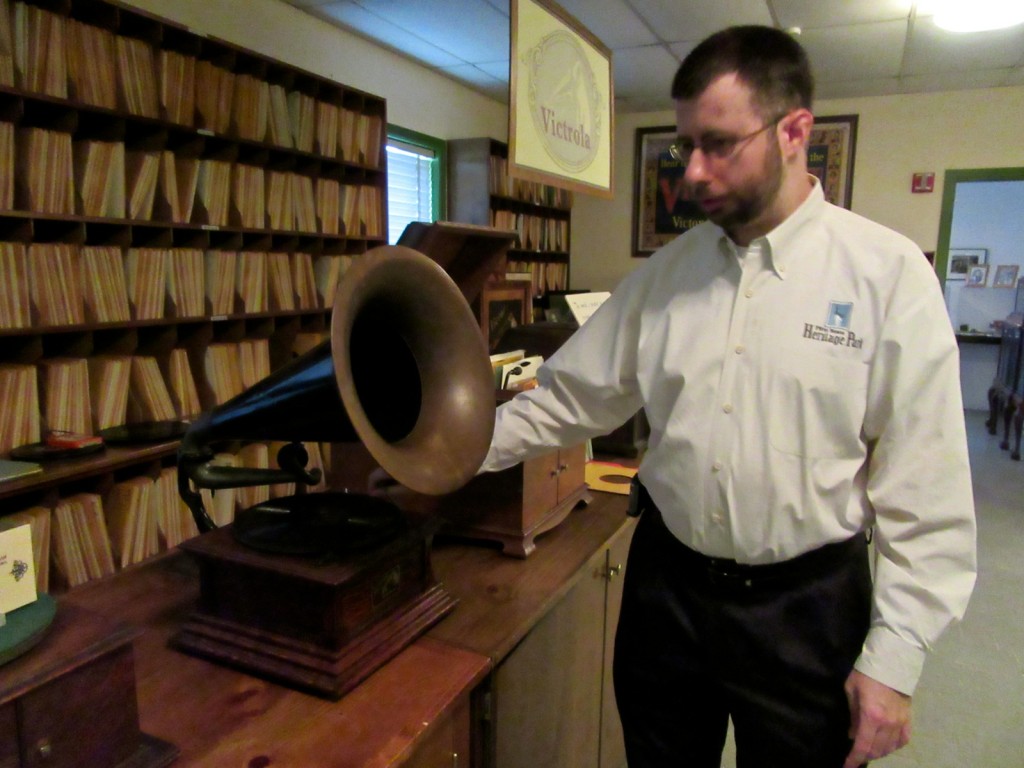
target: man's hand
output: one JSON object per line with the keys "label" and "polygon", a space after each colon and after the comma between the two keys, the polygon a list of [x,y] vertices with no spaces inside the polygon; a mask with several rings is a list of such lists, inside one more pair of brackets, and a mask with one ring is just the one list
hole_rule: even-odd
{"label": "man's hand", "polygon": [[851,712],[850,736],[854,741],[853,747],[842,768],[857,768],[872,759],[879,759],[905,746],[910,741],[911,723],[911,697],[895,690],[855,670],[847,678],[845,689]]}

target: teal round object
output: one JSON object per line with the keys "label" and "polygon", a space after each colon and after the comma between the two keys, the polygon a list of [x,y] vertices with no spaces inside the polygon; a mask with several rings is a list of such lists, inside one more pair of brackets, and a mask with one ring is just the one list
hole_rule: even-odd
{"label": "teal round object", "polygon": [[6,614],[6,624],[0,628],[0,665],[6,664],[29,650],[42,640],[55,617],[57,606],[56,600],[46,593],[39,595],[35,602]]}

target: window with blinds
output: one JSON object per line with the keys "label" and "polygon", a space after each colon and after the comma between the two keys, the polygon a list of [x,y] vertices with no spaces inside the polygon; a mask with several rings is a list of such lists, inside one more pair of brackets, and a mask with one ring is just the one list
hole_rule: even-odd
{"label": "window with blinds", "polygon": [[446,205],[445,194],[445,182],[447,159],[447,144],[443,140],[389,124],[387,146],[389,243],[395,244],[409,222],[416,221],[434,222],[445,218]]}

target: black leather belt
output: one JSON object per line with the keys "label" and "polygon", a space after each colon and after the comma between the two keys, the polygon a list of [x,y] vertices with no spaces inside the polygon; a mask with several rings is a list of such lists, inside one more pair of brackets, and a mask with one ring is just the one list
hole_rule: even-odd
{"label": "black leather belt", "polygon": [[768,564],[744,564],[731,559],[707,556],[683,544],[665,525],[660,512],[640,483],[637,512],[651,518],[651,522],[662,529],[674,558],[696,577],[701,578],[713,585],[729,588],[750,589],[769,586],[777,588],[805,581],[819,575],[830,572],[850,558],[867,556],[867,537],[863,534],[858,534],[849,539],[827,544],[787,560]]}

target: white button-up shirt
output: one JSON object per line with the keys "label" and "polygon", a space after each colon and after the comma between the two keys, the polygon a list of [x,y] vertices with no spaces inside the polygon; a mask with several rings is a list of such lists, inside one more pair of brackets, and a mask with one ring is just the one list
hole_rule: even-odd
{"label": "white button-up shirt", "polygon": [[527,458],[613,430],[643,406],[652,429],[639,474],[670,530],[686,545],[707,555],[756,564],[779,562],[874,527],[877,554],[872,624],[857,669],[899,691],[913,692],[928,648],[949,624],[962,616],[975,580],[975,519],[959,380],[958,352],[936,275],[917,247],[905,237],[825,201],[819,185],[786,221],[742,250],[708,221],[668,244],[628,276],[599,309],[538,372],[541,385],[500,407],[494,438],[482,471],[500,470]]}

